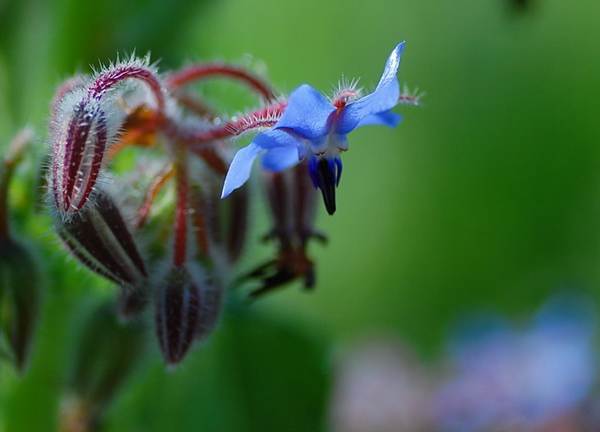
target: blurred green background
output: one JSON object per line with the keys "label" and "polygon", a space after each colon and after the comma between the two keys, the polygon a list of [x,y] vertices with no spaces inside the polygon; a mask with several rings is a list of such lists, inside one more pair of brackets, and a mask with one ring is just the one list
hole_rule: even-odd
{"label": "blurred green background", "polygon": [[[231,306],[208,344],[193,350],[180,369],[166,373],[156,346],[107,413],[107,431],[325,431],[331,352],[340,343],[366,333],[385,331],[409,341],[422,357],[434,360],[441,352],[450,324],[463,313],[483,306],[518,318],[532,313],[547,296],[563,287],[576,287],[600,301],[600,33],[600,2],[535,0],[526,8],[515,7],[509,0],[407,1],[183,0],[151,1],[0,0],[0,142],[5,143],[26,123],[43,135],[54,87],[64,78],[125,53],[150,51],[163,70],[201,59],[243,60],[247,54],[267,65],[270,80],[288,92],[304,81],[327,93],[341,77],[361,77],[360,84],[369,89],[376,85],[386,57],[398,42],[406,40],[399,81],[427,92],[423,108],[399,107],[405,119],[397,129],[363,128],[350,135],[350,151],[344,154],[344,175],[338,193],[338,212],[331,218],[323,211],[318,224],[330,239],[328,246],[313,245],[311,253],[317,261],[318,279],[316,292],[306,294],[296,284],[248,306]],[[7,365],[0,364],[0,431],[53,431],[77,313],[83,300],[109,291],[58,253],[48,230],[22,225],[43,242],[52,281],[44,298],[44,311],[29,372],[18,378]],[[246,266],[258,260],[249,253]],[[14,205],[19,220],[19,197]],[[250,235],[258,239],[262,227]],[[271,249],[257,250],[262,257]],[[256,227],[265,226],[257,216]]]}

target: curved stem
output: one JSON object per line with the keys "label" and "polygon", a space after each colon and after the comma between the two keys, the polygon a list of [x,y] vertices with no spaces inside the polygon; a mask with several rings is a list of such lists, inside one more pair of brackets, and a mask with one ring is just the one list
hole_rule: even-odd
{"label": "curved stem", "polygon": [[187,175],[187,165],[184,157],[179,157],[176,173],[176,198],[175,221],[174,260],[173,262],[176,267],[180,267],[185,264],[187,253],[188,215],[189,205],[189,183]]}
{"label": "curved stem", "polygon": [[222,63],[207,63],[205,64],[196,64],[186,67],[170,76],[166,80],[168,87],[178,87],[203,79],[214,77],[228,77],[241,80],[267,100],[272,101],[277,98],[273,90],[265,81],[241,67]]}
{"label": "curved stem", "polygon": [[152,91],[156,99],[159,117],[164,115],[165,101],[162,86],[156,75],[152,69],[144,66],[129,63],[117,66],[99,75],[88,89],[88,95],[92,98],[97,99],[101,99],[108,90],[121,81],[128,79],[136,79],[146,83]]}
{"label": "curved stem", "polygon": [[281,117],[287,105],[287,101],[281,101],[263,108],[258,109],[247,114],[240,118],[228,122],[210,129],[190,132],[183,131],[177,128],[175,124],[169,131],[171,135],[191,144],[197,145],[235,136],[257,129],[263,129],[273,127]]}
{"label": "curved stem", "polygon": [[158,194],[165,184],[172,178],[175,173],[175,169],[171,164],[157,176],[155,177],[148,190],[144,201],[138,212],[137,218],[136,229],[141,229],[145,224],[152,206]]}

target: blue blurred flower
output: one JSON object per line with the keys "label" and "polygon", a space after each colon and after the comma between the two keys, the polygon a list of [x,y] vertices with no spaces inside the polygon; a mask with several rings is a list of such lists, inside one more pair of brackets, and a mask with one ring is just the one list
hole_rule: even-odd
{"label": "blue blurred flower", "polygon": [[342,170],[340,153],[348,149],[347,134],[358,127],[368,125],[385,125],[393,128],[402,120],[400,115],[389,111],[398,104],[400,92],[397,74],[404,42],[396,46],[388,58],[383,74],[374,92],[361,98],[358,91],[353,84],[340,89],[331,101],[309,85],[303,84],[292,92],[284,112],[273,128],[258,134],[250,144],[238,151],[232,162],[225,180],[222,197],[228,196],[232,191],[245,183],[249,177],[253,161],[261,152],[266,151],[262,160],[263,168],[277,172],[287,169],[309,155],[308,170],[315,187],[321,190],[328,213],[332,215],[335,211],[335,189],[339,183]]}
{"label": "blue blurred flower", "polygon": [[574,296],[561,296],[550,299],[538,313],[529,327],[523,331],[516,330],[498,320],[477,320],[464,329],[453,347],[453,376],[439,391],[436,403],[439,430],[451,432],[475,432],[493,430],[542,430],[565,415],[577,409],[589,393],[596,378],[596,355],[594,345],[595,315],[587,299]]}

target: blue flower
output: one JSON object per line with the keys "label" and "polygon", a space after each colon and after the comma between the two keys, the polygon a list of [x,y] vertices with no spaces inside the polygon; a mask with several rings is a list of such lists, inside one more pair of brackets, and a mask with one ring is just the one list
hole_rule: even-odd
{"label": "blue flower", "polygon": [[382,76],[374,92],[358,99],[358,91],[351,85],[347,88],[341,89],[333,99],[329,100],[310,85],[303,84],[292,92],[282,116],[272,128],[257,135],[251,143],[237,152],[231,164],[223,186],[222,198],[228,196],[231,192],[245,183],[249,177],[254,159],[263,152],[262,164],[265,169],[278,172],[287,169],[307,157],[309,174],[316,188],[321,189],[328,214],[333,214],[335,210],[335,190],[339,183],[342,170],[340,153],[348,149],[347,134],[358,127],[368,125],[383,125],[394,128],[400,121],[402,116],[389,111],[399,103],[400,91],[397,77],[404,41],[393,50],[388,59]]}

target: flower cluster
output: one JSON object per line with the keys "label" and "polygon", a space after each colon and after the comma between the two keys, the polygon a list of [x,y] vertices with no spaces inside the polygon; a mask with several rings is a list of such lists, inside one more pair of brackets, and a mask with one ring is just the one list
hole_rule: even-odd
{"label": "flower cluster", "polygon": [[[310,238],[324,239],[314,228],[316,190],[321,190],[328,213],[335,212],[335,191],[341,175],[340,153],[348,148],[346,135],[357,127],[368,125],[396,126],[402,117],[390,111],[399,103],[418,103],[418,98],[400,92],[397,76],[403,43],[393,49],[376,90],[363,98],[355,85],[344,86],[330,101],[305,83],[292,92],[288,98],[278,95],[267,81],[243,67],[222,63],[193,64],[176,71],[161,75],[148,58],[119,61],[89,76],[72,77],[59,87],[52,105],[49,141],[51,153],[47,177],[49,199],[54,210],[56,230],[66,249],[83,265],[119,286],[118,309],[124,317],[131,317],[150,307],[154,309],[155,331],[166,363],[177,364],[184,358],[194,340],[206,337],[217,324],[226,288],[231,283],[234,267],[244,247],[249,207],[249,186],[243,186],[249,177],[254,159],[262,152],[263,178],[274,226],[266,238],[277,241],[277,256],[240,278],[257,282],[253,297],[300,278],[308,289],[315,284],[314,264],[306,252]],[[259,108],[230,119],[190,84],[209,79],[230,79],[242,83],[258,96]],[[250,132],[258,132],[250,144],[235,153],[232,139]]]}

